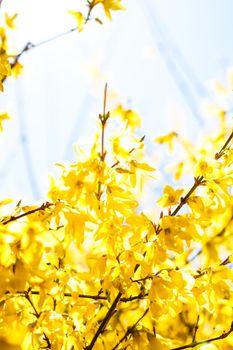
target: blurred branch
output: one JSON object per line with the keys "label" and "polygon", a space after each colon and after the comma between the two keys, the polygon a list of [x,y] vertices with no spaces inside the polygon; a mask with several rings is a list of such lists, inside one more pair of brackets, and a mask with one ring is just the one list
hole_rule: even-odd
{"label": "blurred branch", "polygon": [[[148,296],[148,293],[139,293],[138,295],[127,297],[129,298],[124,297],[120,298],[120,302],[126,303],[129,302],[137,300],[141,300],[145,297]],[[97,300],[104,300],[108,301],[108,298],[105,296],[101,296],[101,294],[92,295],[84,294],[77,294],[78,299],[79,298]],[[30,291],[31,295],[40,295],[40,293],[39,291],[31,290]],[[66,297],[73,297],[72,293],[69,293],[65,292],[64,295]],[[19,295],[24,295],[25,293],[25,291],[17,291],[16,294]],[[8,291],[4,293],[7,295],[12,294]]]}
{"label": "blurred branch", "polygon": [[125,334],[124,335],[119,341],[113,348],[112,350],[116,350],[121,343],[126,340],[128,336],[132,334],[135,330],[136,327],[143,318],[145,317],[149,310],[149,308],[147,308],[139,319],[135,322],[133,326],[129,327],[128,328]]}
{"label": "blurred branch", "polygon": [[[194,192],[197,187],[204,184],[205,182],[205,180],[203,176],[199,176],[195,178],[194,179],[194,183],[193,185],[188,192],[184,197],[181,197],[180,202],[176,208],[175,208],[171,214],[171,216],[175,216],[180,210],[187,202],[192,193]],[[215,154],[215,158],[216,160],[220,159],[223,155],[228,146],[231,142],[233,138],[233,129],[232,131],[226,142],[224,144],[220,150],[220,151]]]}
{"label": "blurred branch", "polygon": [[193,336],[192,341],[194,343],[196,339],[196,334],[199,327],[198,323],[199,324],[200,315],[198,315],[197,318],[196,324],[195,324]]}
{"label": "blurred branch", "polygon": [[177,67],[176,63],[174,60],[174,55],[171,55],[168,50],[168,44],[164,38],[162,32],[161,32],[157,22],[154,17],[154,11],[147,1],[147,7],[143,6],[146,11],[147,18],[149,19],[149,25],[153,34],[153,39],[154,37],[156,47],[161,55],[166,66],[171,76],[174,80],[177,86],[185,100],[187,104],[195,119],[200,126],[203,126],[203,119],[202,115],[198,111],[197,103],[187,82],[185,78],[181,73]]}
{"label": "blurred branch", "polygon": [[91,350],[94,346],[98,338],[104,330],[109,321],[115,312],[115,309],[122,295],[121,291],[120,293],[119,291],[113,302],[107,313],[102,321],[99,326],[91,341],[90,345],[87,346],[85,350]]}
{"label": "blurred branch", "polygon": [[228,337],[228,335],[232,333],[233,331],[233,320],[230,327],[231,328],[227,331],[224,331],[221,335],[204,340],[199,341],[195,341],[189,344],[182,346],[170,349],[173,350],[181,350],[189,348],[192,348],[202,344],[209,343],[218,340],[224,339]]}
{"label": "blurred branch", "polygon": [[[41,313],[38,312],[35,306],[30,297],[30,290],[26,292],[24,292],[24,296],[31,306],[34,312],[33,311],[33,315],[37,318],[37,321],[40,317]],[[44,331],[43,330],[43,334],[44,340],[45,340],[47,345],[45,346],[47,347],[43,347],[41,348],[47,349],[51,349],[52,347],[52,345],[48,337]]]}

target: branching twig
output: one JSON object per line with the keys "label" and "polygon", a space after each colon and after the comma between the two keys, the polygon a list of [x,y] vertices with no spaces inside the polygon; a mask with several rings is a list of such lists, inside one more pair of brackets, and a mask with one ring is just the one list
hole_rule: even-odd
{"label": "branching twig", "polygon": [[[106,155],[106,151],[104,146],[105,138],[105,129],[107,121],[110,116],[110,112],[106,113],[107,92],[107,84],[106,82],[104,92],[103,111],[103,115],[99,114],[99,119],[101,123],[101,147],[99,155],[101,161],[104,162]],[[101,187],[102,184],[100,180],[99,179],[98,185],[98,189],[96,195],[99,202],[102,194]],[[99,210],[100,208],[100,202],[99,204]]]}
{"label": "branching twig", "polygon": [[[193,185],[186,195],[184,195],[186,196],[181,198],[180,202],[176,208],[175,208],[171,214],[171,216],[175,216],[180,210],[187,202],[187,201],[191,195],[196,189],[199,186],[203,184],[204,184],[205,180],[203,176],[199,176],[196,178],[193,179],[195,180]],[[223,154],[227,147],[230,143],[233,138],[233,131],[232,131],[226,142],[225,142],[220,151],[215,154],[215,158],[216,160],[222,157]]]}
{"label": "branching twig", "polygon": [[45,210],[45,209],[50,207],[50,206],[54,205],[54,203],[46,202],[41,205],[41,206],[30,210],[26,212],[15,216],[11,216],[6,220],[4,222],[4,218],[3,218],[1,223],[4,225],[8,224],[9,223],[17,220],[21,218],[29,215],[34,213],[38,211]]}
{"label": "branching twig", "polygon": [[[34,312],[33,313],[34,317],[35,316],[38,320],[40,316],[40,314],[37,310],[31,299],[29,293],[30,295],[30,290],[24,292],[24,296],[31,306]],[[43,332],[44,340],[45,340],[47,344],[46,347],[42,347],[45,349],[51,349],[51,343],[48,337],[45,332]]]}
{"label": "branching twig", "polygon": [[104,330],[106,326],[111,318],[115,311],[115,309],[123,293],[119,292],[113,302],[107,313],[101,323],[93,337],[91,343],[86,348],[86,350],[91,350],[94,346],[98,338]]}
{"label": "branching twig", "polygon": [[186,197],[182,197],[179,204],[178,205],[171,214],[171,216],[175,216],[180,210],[187,202],[187,201],[191,195],[196,189],[196,188],[202,184],[203,184],[204,178],[203,176],[198,176],[200,177],[194,178],[194,183],[193,185],[185,196]]}
{"label": "branching twig", "polygon": [[101,115],[100,113],[99,117],[101,124],[101,148],[100,157],[101,161],[104,161],[106,154],[106,152],[104,148],[105,131],[106,123],[110,115],[109,116],[109,111],[107,114],[106,111],[107,93],[107,83],[105,84],[104,95],[103,110],[103,114]]}
{"label": "branching twig", "polygon": [[196,323],[194,329],[194,331],[193,335],[192,342],[195,342],[196,338],[196,334],[199,326],[198,325],[200,317],[200,315],[198,315],[197,318]]}
{"label": "branching twig", "polygon": [[[140,294],[128,297],[122,297],[120,298],[120,302],[126,303],[129,302],[136,300],[140,300],[148,296],[148,293],[138,293]],[[96,300],[106,300],[107,302],[108,298],[106,296],[102,296],[98,294],[94,295],[83,294],[79,294],[78,293],[77,298],[89,299]],[[30,294],[33,295],[40,295],[40,291],[30,290]],[[72,297],[74,296],[70,293],[66,292],[64,294],[65,297]],[[17,291],[16,294],[20,295],[24,295],[25,293],[25,291]],[[4,293],[7,295],[12,294],[8,291]],[[48,296],[50,295],[48,294],[47,294]]]}
{"label": "branching twig", "polygon": [[215,158],[216,160],[220,158],[223,154],[224,151],[230,143],[233,138],[233,130],[232,132],[221,149],[220,151],[215,154]]}
{"label": "branching twig", "polygon": [[233,320],[230,327],[230,329],[226,332],[224,331],[221,335],[204,340],[198,341],[193,341],[189,344],[174,348],[170,349],[173,350],[181,350],[189,348],[192,348],[205,343],[208,343],[219,340],[224,339],[230,334],[233,332]]}
{"label": "branching twig", "polygon": [[[39,45],[34,45],[30,42],[28,42],[23,48],[20,53],[15,56],[11,64],[11,69],[13,69],[16,65],[18,63],[19,59],[24,53],[37,46]],[[5,76],[2,80],[3,83],[7,78],[9,76]]]}
{"label": "branching twig", "polygon": [[139,323],[145,316],[148,313],[149,309],[148,307],[144,312],[142,316],[135,322],[133,326],[129,327],[128,328],[125,334],[124,335],[114,347],[113,349],[112,347],[112,350],[116,350],[121,343],[125,340],[126,340],[129,335],[133,333],[136,327]]}
{"label": "branching twig", "polygon": [[[69,29],[69,30],[51,37],[40,42],[36,44],[34,44],[29,41],[24,47],[14,58],[11,64],[11,68],[14,68],[18,62],[20,57],[26,52],[32,49],[37,48],[48,43],[58,39],[71,33],[78,30],[78,29],[77,25],[76,27]],[[91,13],[93,9],[96,4],[93,2],[88,2],[88,7],[89,7],[88,11],[87,16],[85,19],[85,24],[87,24],[87,22],[91,20]],[[8,77],[9,76],[5,76],[2,80],[3,83]],[[1,8],[1,4],[3,0],[0,0],[0,6]]]}

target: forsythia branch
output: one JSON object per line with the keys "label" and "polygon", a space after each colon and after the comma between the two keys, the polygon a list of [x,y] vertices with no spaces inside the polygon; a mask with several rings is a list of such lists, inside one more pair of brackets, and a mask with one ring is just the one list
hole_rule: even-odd
{"label": "forsythia branch", "polygon": [[2,221],[3,219],[2,224],[5,225],[9,223],[17,220],[21,218],[29,215],[34,213],[38,211],[44,210],[48,208],[53,205],[54,205],[54,203],[46,202],[39,207],[33,209],[21,214],[14,216],[10,216],[5,222],[3,217]]}
{"label": "forsythia branch", "polygon": [[200,317],[200,314],[199,316],[198,314],[197,319],[195,326],[193,335],[192,342],[195,342],[196,338],[196,334],[199,327],[198,325]]}
{"label": "forsythia branch", "polygon": [[[171,216],[175,216],[180,210],[187,202],[187,201],[191,195],[196,189],[199,186],[203,184],[204,184],[205,181],[203,176],[199,176],[199,177],[193,179],[195,180],[193,185],[186,195],[184,196],[186,197],[182,197],[179,204],[178,205],[171,214]],[[215,154],[215,158],[216,160],[222,157],[223,154],[227,147],[230,143],[233,138],[233,130],[225,143],[220,150],[220,151]]]}
{"label": "forsythia branch", "polygon": [[136,327],[139,323],[145,316],[148,313],[149,309],[150,308],[147,308],[139,319],[135,322],[133,326],[129,327],[124,335],[114,347],[112,350],[116,350],[121,343],[125,340],[127,339],[127,337],[133,333]]}
{"label": "forsythia branch", "polygon": [[[125,302],[123,303],[130,302],[136,300],[140,300],[148,296],[148,293],[138,293],[140,294],[128,297],[122,297],[120,298],[120,302]],[[78,293],[77,298],[89,299],[98,300],[107,300],[109,299],[105,296],[102,296],[98,294],[97,295],[79,294]],[[40,295],[40,291],[30,290],[30,294],[33,295]],[[66,292],[64,294],[65,297],[72,297],[74,296],[70,293]],[[23,295],[27,292],[24,291],[17,291],[16,294]],[[7,295],[12,294],[8,291],[4,293]]]}
{"label": "forsythia branch", "polygon": [[122,294],[123,293],[119,292],[113,302],[107,313],[101,323],[93,337],[91,343],[86,348],[86,350],[91,350],[94,346],[98,338],[104,330],[109,321],[113,315],[116,307],[121,298]]}
{"label": "forsythia branch", "polygon": [[199,341],[195,341],[189,344],[182,346],[170,349],[173,350],[181,350],[189,348],[192,348],[205,343],[209,343],[218,340],[225,339],[229,334],[233,332],[233,320],[230,327],[230,328],[227,332],[223,332],[220,336],[215,337],[204,340]]}
{"label": "forsythia branch", "polygon": [[[40,316],[40,314],[37,310],[31,299],[29,294],[30,292],[30,290],[24,292],[24,296],[27,300],[31,306],[34,311],[33,315],[34,315],[38,320]],[[45,333],[46,332],[43,332],[44,340],[45,340],[47,344],[45,347],[41,347],[44,349],[51,349],[51,343],[48,337]]]}

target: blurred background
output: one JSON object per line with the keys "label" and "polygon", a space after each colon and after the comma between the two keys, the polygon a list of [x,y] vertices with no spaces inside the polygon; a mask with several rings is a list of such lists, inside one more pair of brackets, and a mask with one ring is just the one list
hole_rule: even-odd
{"label": "blurred background", "polygon": [[[26,203],[45,197],[49,173],[56,174],[55,163],[69,162],[75,159],[73,144],[80,138],[85,143],[84,135],[90,139],[94,132],[98,115],[102,110],[104,83],[108,82],[113,104],[119,102],[124,106],[136,110],[143,119],[143,128],[140,133],[150,139],[175,131],[194,141],[200,133],[205,133],[213,123],[213,119],[204,115],[204,106],[216,98],[213,88],[215,79],[224,81],[233,63],[233,47],[232,43],[233,25],[232,17],[233,9],[233,0],[126,0],[122,2],[128,10],[112,12],[113,22],[109,21],[101,11],[98,16],[103,19],[103,26],[91,20],[81,33],[75,31],[39,46],[24,54],[20,61],[25,67],[22,75],[15,79],[11,77],[5,82],[5,93],[0,95],[0,112],[8,111],[12,119],[4,123],[4,131],[0,136],[0,198],[13,197],[16,201],[22,199]],[[62,0],[3,0],[1,12],[18,13],[16,22],[17,28],[10,36],[13,52],[20,52],[28,41],[37,44],[75,27],[76,22],[67,10],[79,11],[82,1]],[[159,152],[157,144],[148,143],[149,152]],[[167,161],[164,156],[161,173]]]}

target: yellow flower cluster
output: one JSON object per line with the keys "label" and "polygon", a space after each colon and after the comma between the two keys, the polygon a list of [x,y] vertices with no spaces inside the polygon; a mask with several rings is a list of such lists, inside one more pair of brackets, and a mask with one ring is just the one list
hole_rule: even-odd
{"label": "yellow flower cluster", "polygon": [[[145,137],[137,138],[129,125],[123,128],[119,117],[120,126],[111,138],[104,137],[108,124],[117,122],[108,114],[99,115],[101,134],[87,155],[81,150],[77,150],[77,161],[69,166],[60,165],[62,175],[57,179],[51,178],[51,185],[46,202],[39,206],[23,207],[19,203],[13,212],[6,213],[5,202],[1,203],[2,216],[0,238],[0,311],[1,343],[18,346],[22,349],[122,349],[180,349],[187,343],[187,348],[199,345],[204,349],[203,340],[210,344],[213,338],[219,350],[230,350],[232,346],[231,328],[233,299],[232,286],[233,275],[231,267],[232,259],[232,161],[233,153],[230,147],[224,146],[220,156],[212,160],[211,171],[206,171],[203,159],[197,167],[203,171],[196,177],[192,188],[187,191],[166,186],[159,204],[170,209],[155,223],[139,210],[138,198],[146,178],[155,170],[143,160],[142,152]],[[120,150],[115,147],[116,139],[125,141]]]}
{"label": "yellow flower cluster", "polygon": [[[9,61],[8,44],[7,31],[10,30],[15,29],[15,22],[14,22],[17,17],[17,13],[12,16],[9,16],[6,12],[5,14],[5,21],[4,25],[0,27],[0,91],[4,91],[3,83],[7,76],[11,75],[11,65]],[[14,73],[15,77],[17,74],[15,69]]]}
{"label": "yellow flower cluster", "polygon": [[[0,201],[0,348],[7,350],[49,349],[56,350],[145,350],[181,350],[197,347],[201,350],[233,350],[233,252],[232,248],[233,216],[232,188],[233,184],[233,150],[231,146],[233,135],[227,123],[226,113],[221,116],[221,125],[218,135],[213,138],[209,137],[201,147],[188,146],[176,132],[155,139],[160,144],[167,143],[172,151],[174,141],[181,141],[187,151],[187,157],[178,163],[175,178],[180,178],[190,167],[194,177],[193,183],[188,189],[166,185],[162,196],[156,203],[163,208],[158,220],[147,216],[141,209],[141,198],[148,180],[155,172],[154,164],[148,164],[145,152],[144,136],[139,135],[140,117],[135,111],[118,106],[111,112],[106,112],[106,86],[103,113],[99,118],[99,130],[89,153],[77,148],[77,160],[68,166],[60,165],[61,173],[57,179],[52,178],[48,195],[42,204],[24,207],[20,201],[13,209],[8,207],[9,199]],[[107,17],[111,18],[111,11],[122,9],[121,0],[88,0],[88,17],[73,11],[81,31],[95,5],[102,4]],[[9,74],[10,68],[5,48],[5,33],[2,27],[0,31],[2,50],[0,57],[0,77],[2,81]],[[6,16],[6,23],[12,29],[14,17]],[[0,123],[9,116],[4,112],[0,117]],[[106,133],[107,127],[114,132],[110,135]]]}

